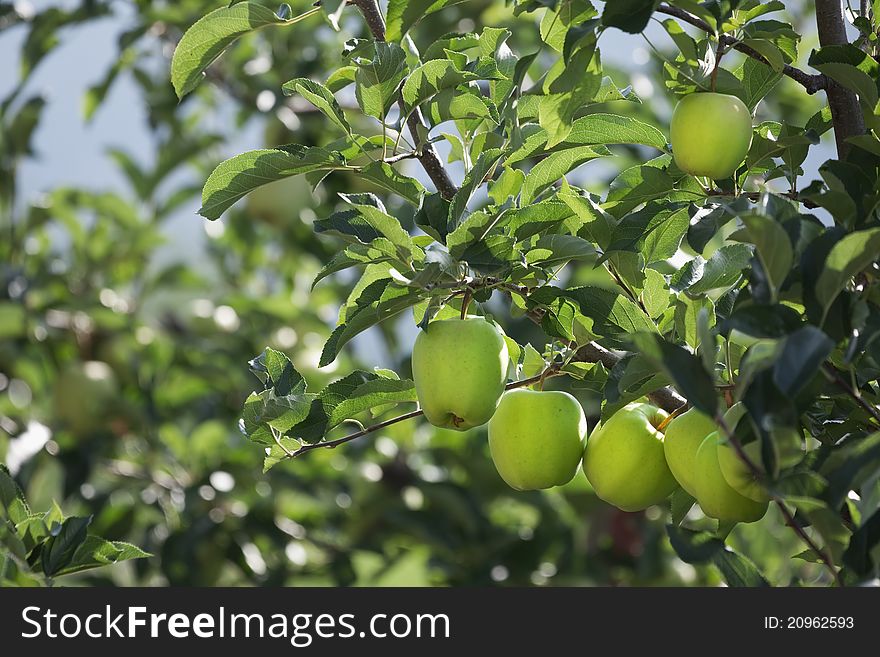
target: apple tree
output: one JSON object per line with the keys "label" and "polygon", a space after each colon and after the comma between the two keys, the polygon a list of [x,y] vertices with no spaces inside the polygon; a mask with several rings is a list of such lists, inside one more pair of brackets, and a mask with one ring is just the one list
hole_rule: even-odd
{"label": "apple tree", "polygon": [[[191,92],[222,53],[248,32],[325,21],[348,37],[335,65],[283,83],[284,94],[304,99],[323,115],[334,134],[319,144],[292,143],[241,153],[221,163],[205,180],[200,215],[215,221],[241,198],[272,182],[302,175],[315,189],[341,174],[357,181],[313,227],[337,248],[313,282],[314,289],[354,268],[359,275],[321,352],[320,365],[333,364],[356,336],[381,324],[409,320],[430,336],[432,325],[471,314],[501,326],[528,320],[540,328],[540,338],[523,344],[507,337],[507,388],[565,386],[596,402],[604,450],[594,432],[585,443],[588,476],[591,450],[602,457],[592,484],[599,494],[608,478],[625,498],[649,475],[626,465],[645,430],[644,468],[663,468],[663,433],[690,407],[711,424],[697,437],[696,494],[712,467],[720,474],[708,484],[743,497],[721,473],[720,463],[741,472],[775,510],[771,520],[796,534],[802,549],[794,558],[822,565],[824,583],[854,584],[876,576],[880,554],[880,421],[878,375],[880,216],[879,6],[865,1],[845,12],[839,0],[819,0],[807,40],[787,20],[785,4],[774,0],[620,0],[603,4],[580,0],[519,0],[503,3],[533,30],[533,39],[512,42],[510,30],[493,25],[490,12],[474,12],[464,31],[432,35],[429,24],[457,2],[326,0],[307,9],[237,1],[208,13],[190,28],[176,47],[170,76],[180,98]],[[389,369],[351,371],[320,390],[310,389],[288,357],[268,348],[249,365],[263,385],[245,401],[240,428],[265,454],[265,469],[370,436],[400,421],[416,422],[417,382]],[[715,564],[732,586],[768,583],[750,559],[724,544],[737,521],[756,518],[712,512],[711,494],[692,512],[695,498],[670,475],[653,503],[664,505],[670,543],[684,562]],[[670,127],[643,110],[638,92],[603,69],[603,44],[615,30],[637,35],[656,22],[675,50],[649,43],[670,104],[680,103]],[[755,118],[783,81],[801,94],[822,97],[821,109],[803,122],[782,115]],[[603,189],[577,187],[580,167],[614,166],[621,149],[639,153],[640,163],[621,169]],[[808,180],[803,165],[830,130],[838,151]],[[553,457],[553,433],[565,428],[537,421],[533,438]],[[641,403],[663,416],[645,427],[629,422]],[[464,360],[460,378],[433,384],[472,393]],[[427,379],[444,356],[455,366],[460,349],[452,346],[426,370]],[[814,47],[803,66],[802,40]]]}

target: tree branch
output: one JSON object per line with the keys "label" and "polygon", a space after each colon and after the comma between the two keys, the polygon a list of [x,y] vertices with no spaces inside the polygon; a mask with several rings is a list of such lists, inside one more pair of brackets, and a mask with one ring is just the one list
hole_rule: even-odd
{"label": "tree branch", "polygon": [[[296,458],[307,452],[317,449],[327,448],[331,449],[365,436],[397,423],[423,415],[423,411],[420,409],[391,418],[378,424],[369,426],[351,434],[329,441],[322,441],[303,445],[297,449],[286,453],[285,458],[290,459]],[[541,374],[507,384],[504,390],[510,390],[525,387],[542,381],[547,378],[561,375],[558,367],[554,365],[545,369]]]}
{"label": "tree branch", "polygon": [[[814,94],[820,90],[825,89],[829,82],[824,74],[810,74],[790,65],[784,65],[783,74],[802,85],[808,94]],[[705,32],[713,34],[714,30],[703,20],[678,7],[663,4],[658,7],[656,11],[679,19]],[[762,55],[752,48],[727,35],[722,35],[719,41],[720,45],[732,48],[765,64],[770,64]]]}
{"label": "tree branch", "polygon": [[[711,197],[717,196],[724,197],[745,197],[754,202],[759,202],[764,192],[730,192],[717,189],[709,189],[707,195]],[[816,203],[809,199],[802,196],[798,193],[794,192],[774,192],[769,192],[775,195],[784,197],[801,204],[808,209],[815,209],[819,207]]]}
{"label": "tree branch", "polygon": [[[593,341],[579,347],[571,360],[576,362],[601,363],[610,371],[623,357]],[[670,413],[677,411],[687,404],[687,400],[671,387],[665,387],[647,394],[648,399],[657,406]],[[540,327],[543,314],[542,310],[536,309],[528,312],[526,316]]]}
{"label": "tree branch", "polygon": [[[420,142],[419,131],[428,129],[428,125],[423,116],[421,111],[418,107],[408,115],[407,125],[411,133],[415,150],[419,153],[418,158],[422,166],[443,198],[450,199],[454,196],[458,189],[449,176],[433,144]],[[349,0],[350,4],[357,6],[363,15],[369,29],[376,41],[385,41],[385,22],[378,4],[377,0]],[[405,111],[401,100],[399,104],[401,113]]]}
{"label": "tree branch", "polygon": [[[407,122],[417,151],[421,153],[417,158],[443,197],[449,199],[456,193],[457,188],[448,175],[433,145],[427,145],[420,148],[417,129],[428,127],[418,107],[410,116]],[[350,4],[358,7],[375,39],[379,41],[385,41],[385,23],[378,4],[375,0],[349,0]],[[590,343],[579,350],[575,358],[581,362],[602,362],[609,370],[621,357],[595,343]],[[664,388],[647,395],[654,403],[670,413],[688,402],[670,388]],[[530,314],[530,318],[540,325],[540,315],[536,318]],[[407,415],[400,418],[407,419],[416,415]],[[354,438],[345,437],[344,442]],[[297,453],[304,448],[312,448],[304,445]],[[322,446],[335,446],[324,443]]]}
{"label": "tree branch", "polygon": [[[573,360],[580,362],[601,362],[609,371],[622,357],[596,343],[592,342],[579,348]],[[674,412],[687,404],[687,400],[680,395],[672,387],[665,387],[652,392],[647,395],[650,401],[657,406],[670,413]]]}
{"label": "tree branch", "polygon": [[859,390],[851,386],[840,374],[834,366],[827,362],[822,365],[823,374],[832,382],[840,388],[846,393],[860,406],[880,425],[880,411],[874,406],[864,399]]}
{"label": "tree branch", "polygon": [[[866,133],[864,119],[856,95],[833,80],[828,79],[826,86],[826,93],[831,111],[838,157],[843,160],[850,151],[851,146],[848,142],[848,138]],[[849,44],[840,0],[816,0],[816,19],[819,39],[821,47]]]}
{"label": "tree branch", "polygon": [[[783,499],[772,490],[767,489],[768,494],[783,516],[787,526],[791,527],[803,542],[816,554],[832,575],[838,586],[845,587],[844,582],[830,555],[818,546],[812,538],[797,521],[785,505]],[[718,414],[715,419],[726,439],[742,462],[746,465],[752,476],[760,480],[764,477],[764,473],[751,459],[745,451],[742,445],[725,420],[723,415]]]}

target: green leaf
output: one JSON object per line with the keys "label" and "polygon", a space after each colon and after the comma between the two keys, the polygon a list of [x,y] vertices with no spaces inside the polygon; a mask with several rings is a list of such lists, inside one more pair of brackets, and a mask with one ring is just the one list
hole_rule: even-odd
{"label": "green leaf", "polygon": [[680,526],[690,510],[696,502],[694,498],[682,488],[678,488],[671,494],[671,520],[673,525]]}
{"label": "green leaf", "polygon": [[606,3],[602,15],[602,24],[608,27],[614,27],[627,32],[635,34],[642,32],[645,28],[660,0],[614,0]]}
{"label": "green leaf", "polygon": [[407,109],[411,111],[425,101],[434,96],[443,90],[453,88],[465,83],[478,80],[496,80],[506,78],[498,69],[493,59],[488,57],[482,57],[461,67],[451,59],[439,59],[426,62],[414,70],[408,77],[401,90],[401,95]]}
{"label": "green leaf", "polygon": [[729,586],[734,587],[766,587],[770,585],[752,561],[729,548],[725,548],[717,553],[713,559],[713,562],[723,575]]}
{"label": "green leaf", "polygon": [[772,290],[774,302],[781,285],[791,269],[794,255],[792,245],[787,233],[780,223],[771,217],[755,214],[748,214],[740,217],[746,227],[732,235],[731,239],[754,244],[756,248],[756,252]]}
{"label": "green leaf", "polygon": [[93,569],[134,559],[149,558],[151,554],[130,543],[115,541],[110,541],[94,536],[87,536],[84,541],[75,552],[69,564],[59,570],[56,575],[61,576]]}
{"label": "green leaf", "polygon": [[217,219],[234,203],[251,191],[262,185],[294,175],[315,171],[331,171],[345,167],[340,155],[318,147],[311,148],[295,145],[290,145],[277,149],[264,149],[245,152],[229,159],[217,166],[207,179],[202,192],[202,206],[199,210],[199,214],[211,220]]}
{"label": "green leaf", "polygon": [[798,329],[785,338],[782,349],[774,365],[773,381],[781,392],[788,396],[793,397],[799,393],[813,378],[818,372],[825,360],[833,350],[836,343],[818,328],[809,325]]}
{"label": "green leaf", "polygon": [[336,327],[326,342],[319,361],[319,366],[323,367],[333,362],[344,345],[359,333],[387,319],[418,303],[421,299],[421,294],[393,284],[391,278],[381,278],[372,282],[363,289],[351,308],[346,311],[343,323]]}
{"label": "green leaf", "polygon": [[281,88],[286,95],[300,94],[316,107],[336,125],[347,133],[351,135],[351,128],[341,108],[330,90],[323,85],[305,78],[299,78],[286,82]]}
{"label": "green leaf", "polygon": [[400,262],[402,270],[406,264],[400,261],[400,255],[395,244],[384,238],[377,238],[366,244],[356,243],[348,246],[342,251],[335,254],[316,276],[312,284],[312,289],[323,279],[335,273],[354,266],[390,262]]}
{"label": "green leaf", "polygon": [[171,78],[176,94],[180,98],[192,91],[201,81],[203,72],[227,47],[244,34],[269,25],[289,25],[309,17],[320,9],[312,9],[296,17],[289,19],[282,19],[271,10],[255,2],[240,2],[228,7],[221,7],[201,18],[188,29],[176,47],[171,64]]}
{"label": "green leaf", "polygon": [[580,223],[580,227],[577,232],[581,236],[586,237],[603,249],[607,247],[610,241],[613,219],[601,209],[597,202],[587,195],[583,195],[563,181],[561,188],[556,197],[565,204],[577,217]]}
{"label": "green leaf", "polygon": [[606,149],[596,150],[588,145],[552,153],[533,167],[525,179],[522,190],[522,205],[529,205],[541,191],[554,183],[572,170],[589,161],[610,154]]}
{"label": "green leaf", "polygon": [[63,521],[60,526],[46,542],[41,553],[42,570],[47,577],[55,576],[61,570],[70,564],[76,551],[86,541],[87,529],[93,518],[89,517],[70,517]]}
{"label": "green leaf", "polygon": [[735,329],[747,335],[759,338],[781,338],[797,329],[802,323],[801,316],[789,306],[777,304],[773,305],[753,305],[737,307],[734,313],[727,317],[719,328],[720,332],[724,335]]}
{"label": "green leaf", "polygon": [[599,51],[592,48],[585,48],[580,50],[566,63],[560,60],[562,66],[561,70],[551,69],[544,81],[544,95],[539,98],[538,111],[538,119],[540,126],[548,133],[547,146],[552,147],[564,141],[570,133],[575,116],[584,106],[593,100],[601,88],[603,78]]}
{"label": "green leaf", "polygon": [[781,74],[785,64],[785,59],[782,52],[779,47],[770,40],[753,38],[754,39],[745,39],[742,43],[756,51],[767,61],[766,64],[753,58],[748,58],[757,65],[766,67],[769,66],[774,73]]}
{"label": "green leaf", "polygon": [[693,564],[713,563],[721,572],[730,587],[762,587],[770,585],[751,561],[727,547],[723,541],[706,532],[699,532],[667,524],[667,531],[672,547],[683,561]]}
{"label": "green leaf", "polygon": [[815,295],[823,310],[823,323],[832,304],[851,278],[866,268],[880,256],[880,227],[854,232],[844,237],[831,248],[815,287]]}
{"label": "green leaf", "polygon": [[751,246],[735,244],[720,247],[707,262],[698,256],[688,263],[672,276],[671,287],[674,291],[688,290],[690,294],[699,294],[731,286],[741,278],[743,270],[748,267],[752,256]]}
{"label": "green leaf", "polygon": [[634,166],[622,172],[611,182],[604,207],[617,216],[621,216],[634,209],[641,204],[669,196],[674,187],[674,182],[671,176],[664,170],[650,164]]}
{"label": "green leaf", "polygon": [[679,558],[683,561],[690,564],[704,564],[711,561],[717,553],[724,550],[725,546],[723,542],[708,532],[692,530],[671,525],[667,525],[666,529],[672,546]]}
{"label": "green leaf", "polygon": [[0,504],[6,512],[5,515],[15,523],[19,522],[23,518],[17,518],[9,515],[8,511],[16,502],[18,508],[22,509],[25,515],[31,513],[23,493],[4,464],[0,464]]}
{"label": "green leaf", "polygon": [[261,354],[249,362],[249,367],[252,373],[262,381],[267,389],[272,388],[278,396],[293,394],[300,394],[306,392],[307,386],[305,379],[295,368],[289,358],[280,351],[267,347]]}
{"label": "green leaf", "polygon": [[402,380],[383,377],[377,377],[359,385],[354,389],[343,399],[338,400],[333,406],[329,418],[329,426],[333,427],[347,419],[353,418],[365,411],[389,404],[409,402],[416,402],[417,398],[414,385],[411,380]]}
{"label": "green leaf", "polygon": [[880,73],[880,63],[852,44],[841,45],[826,46],[813,52],[809,59],[809,65],[816,69],[857,94],[861,103],[872,112],[880,100],[876,79]]}
{"label": "green leaf", "polygon": [[490,149],[482,152],[472,168],[468,172],[461,186],[453,198],[449,210],[447,232],[452,232],[458,227],[464,214],[467,210],[467,205],[471,197],[482,184],[485,178],[493,171],[495,166],[504,154],[503,149]]}
{"label": "green leaf", "polygon": [[408,31],[417,23],[428,15],[438,11],[447,6],[460,3],[464,0],[389,0],[386,18],[387,22],[386,37],[389,41],[399,42]]}
{"label": "green leaf", "polygon": [[645,270],[645,285],[641,296],[649,316],[653,318],[658,318],[666,311],[670,303],[670,292],[667,281],[665,276],[654,269],[649,268]]}
{"label": "green leaf", "polygon": [[601,421],[605,421],[627,404],[637,400],[652,392],[670,384],[668,377],[661,373],[657,367],[647,359],[638,354],[627,354],[613,366],[609,374],[608,381],[603,391],[603,400],[601,415]]}
{"label": "green leaf", "polygon": [[514,238],[506,235],[491,235],[480,241],[472,244],[456,255],[459,259],[465,262],[478,273],[485,276],[493,276],[500,277],[507,276],[510,272],[514,263],[522,259],[522,255],[516,248]]}
{"label": "green leaf", "polygon": [[670,18],[662,21],[663,26],[680,51],[685,61],[691,63],[696,63],[700,58],[697,49],[697,45],[693,38],[688,34],[676,20]]}
{"label": "green leaf", "polygon": [[766,44],[765,50],[769,53],[775,52],[778,58],[773,60],[779,68],[769,66],[748,56],[737,73],[741,81],[744,92],[744,101],[748,108],[753,111],[759,103],[779,82],[783,76],[781,71],[784,64],[782,57],[777,47],[771,43],[760,40],[750,40],[752,44]]}
{"label": "green leaf", "polygon": [[351,60],[357,67],[355,78],[355,91],[357,101],[364,113],[380,120],[384,119],[392,105],[397,101],[399,87],[407,74],[406,55],[402,48],[396,44],[369,40],[360,40],[355,42],[354,48],[347,53]]}
{"label": "green leaf", "polygon": [[312,403],[308,416],[289,430],[289,435],[299,441],[310,443],[317,443],[324,439],[330,430],[348,420],[354,420],[362,413],[389,405],[417,401],[413,382],[409,380],[401,380],[392,372],[385,370],[370,372],[356,370],[346,376],[327,385],[317,396]]}
{"label": "green leaf", "polygon": [[367,245],[383,237],[397,248],[397,256],[406,263],[413,258],[417,250],[412,238],[396,219],[388,214],[380,199],[371,194],[340,194],[340,197],[353,209],[335,213],[326,219],[315,221],[314,228],[317,233],[331,232],[351,241]]}
{"label": "green leaf", "polygon": [[694,351],[696,351],[702,340],[698,330],[698,319],[701,312],[706,313],[708,319],[714,320],[715,315],[714,306],[711,299],[705,298],[693,299],[684,294],[680,294],[674,310],[674,321],[677,338]]}
{"label": "green leaf", "polygon": [[682,347],[670,343],[654,332],[650,333],[637,333],[632,335],[631,339],[637,351],[664,371],[674,383],[676,388],[686,397],[690,404],[711,417],[715,416],[719,407],[719,402],[712,376],[706,371],[700,358]]}
{"label": "green leaf", "polygon": [[575,120],[567,137],[564,145],[573,144],[636,144],[650,146],[662,151],[666,149],[667,140],[663,133],[655,127],[631,117],[604,113],[598,113],[585,116]]}
{"label": "green leaf", "polygon": [[656,332],[656,325],[633,301],[621,294],[610,290],[594,286],[587,286],[565,289],[545,286],[535,291],[530,297],[530,302],[550,306],[560,299],[571,300],[578,308],[585,328],[596,335],[615,339],[621,341],[631,334],[642,331]]}
{"label": "green leaf", "polygon": [[424,186],[414,178],[402,174],[397,171],[389,164],[376,161],[359,170],[359,175],[361,179],[389,192],[396,194],[411,204],[418,207],[422,197],[426,192]]}
{"label": "green leaf", "polygon": [[415,224],[436,240],[442,243],[446,241],[449,228],[449,220],[450,202],[439,193],[423,195],[419,209],[416,213],[414,219]]}
{"label": "green leaf", "polygon": [[494,104],[491,100],[480,95],[456,89],[445,89],[432,98],[427,107],[426,113],[435,125],[452,120],[465,120],[469,119],[488,120],[495,124],[499,123],[498,111]]}
{"label": "green leaf", "polygon": [[355,83],[358,67],[354,65],[342,66],[334,70],[328,77],[325,83],[327,90],[334,94],[350,85]]}
{"label": "green leaf", "polygon": [[539,202],[528,204],[521,208],[508,210],[504,213],[499,221],[507,232],[515,237],[518,242],[543,232],[561,232],[575,234],[582,227],[581,218],[574,214],[569,206],[552,197]]}
{"label": "green leaf", "polygon": [[871,479],[877,477],[880,460],[880,433],[874,433],[861,439],[849,439],[833,451],[821,465],[820,472],[828,481],[828,490],[823,496],[831,507],[840,508],[850,491],[858,488]]}
{"label": "green leaf", "polygon": [[526,263],[543,268],[554,267],[569,261],[588,261],[596,259],[596,250],[592,243],[574,235],[554,234],[542,235],[532,248],[526,252]]}
{"label": "green leaf", "polygon": [[520,194],[525,179],[525,175],[521,170],[505,167],[497,180],[490,184],[488,192],[490,197],[497,205],[502,205],[510,198],[515,198]]}
{"label": "green leaf", "polygon": [[293,392],[285,395],[280,395],[273,389],[268,389],[258,393],[252,393],[248,398],[245,403],[240,425],[250,440],[266,444],[272,444],[275,439],[273,432],[259,426],[264,425],[283,435],[307,417],[315,395],[306,393],[297,393]]}
{"label": "green leaf", "polygon": [[615,228],[612,237],[612,241],[605,253],[616,251],[629,251],[641,253],[646,265],[665,260],[675,255],[687,229],[690,221],[687,207],[671,207],[648,204],[643,209],[625,216]]}
{"label": "green leaf", "polygon": [[499,225],[509,212],[500,214],[481,210],[470,214],[451,232],[446,236],[446,243],[452,256],[459,259],[462,253],[470,246],[483,240],[495,227]]}

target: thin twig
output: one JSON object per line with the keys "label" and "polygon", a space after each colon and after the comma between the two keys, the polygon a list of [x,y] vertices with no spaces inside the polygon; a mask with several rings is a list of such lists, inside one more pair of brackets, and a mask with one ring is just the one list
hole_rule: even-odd
{"label": "thin twig", "polygon": [[859,391],[848,383],[840,375],[836,368],[826,362],[822,368],[823,374],[832,382],[844,391],[860,406],[880,425],[880,411],[874,406],[864,399]]}
{"label": "thin twig", "polygon": [[[454,196],[458,189],[449,176],[438,153],[433,144],[420,142],[419,132],[429,127],[422,114],[421,110],[417,107],[408,116],[407,123],[413,139],[414,149],[419,153],[418,158],[426,172],[443,198],[450,199]],[[350,4],[357,6],[363,15],[369,29],[376,41],[385,41],[385,22],[378,4],[377,0],[350,0]],[[399,103],[402,116],[405,110],[402,99]]]}
{"label": "thin twig", "polygon": [[391,164],[402,161],[408,159],[417,159],[419,156],[419,154],[415,152],[405,152],[393,156],[387,157],[382,161],[387,164]]}
{"label": "thin twig", "polygon": [[[331,449],[403,421],[422,416],[424,412],[420,409],[394,417],[380,423],[366,427],[361,430],[333,440],[305,444],[293,451],[285,449],[285,458],[294,459],[307,452],[317,449]],[[562,375],[557,366],[550,366],[538,375],[510,383],[505,386],[505,390],[510,390],[525,387],[542,381],[547,378]]]}
{"label": "thin twig", "polygon": [[[826,88],[828,80],[824,74],[810,74],[788,64],[783,67],[783,74],[802,85],[808,94],[813,94]],[[715,33],[710,25],[701,19],[680,8],[664,4],[660,4],[656,11],[677,18],[694,26],[701,30],[710,34]],[[757,51],[745,44],[727,35],[722,35],[719,39],[719,43],[732,48],[750,57],[769,65],[768,61]]]}
{"label": "thin twig", "polygon": [[[821,548],[817,544],[797,521],[785,505],[783,498],[770,489],[766,489],[767,494],[778,508],[783,516],[786,525],[792,528],[802,541],[816,554],[832,575],[839,588],[845,586],[843,579],[836,567],[831,556]],[[742,445],[727,423],[723,415],[719,413],[714,419],[724,434],[726,439],[740,459],[756,479],[763,480],[764,472],[751,459],[745,451]]]}
{"label": "thin twig", "polygon": [[[420,153],[418,160],[442,196],[448,199],[452,198],[458,190],[446,171],[442,162],[432,144],[420,146],[417,129],[428,127],[418,108],[409,117],[407,123],[413,136],[416,151]],[[385,22],[378,4],[375,0],[349,0],[349,4],[356,6],[362,13],[370,31],[377,41],[385,41]],[[620,357],[594,343],[590,343],[579,350],[575,357],[582,362],[602,362],[609,369],[618,361]],[[671,388],[663,388],[648,395],[650,400],[665,410],[672,412],[688,402]],[[530,289],[505,283],[502,287],[509,292],[528,294]],[[529,313],[530,319],[540,325],[540,316],[536,317]]]}
{"label": "thin twig", "polygon": [[[753,202],[759,202],[764,192],[748,192],[742,191],[738,192],[732,192],[715,189],[708,189],[706,192],[707,196],[712,197],[718,196],[723,197],[744,197]],[[769,192],[775,195],[784,197],[801,204],[808,209],[815,209],[819,207],[816,203],[797,192]]]}

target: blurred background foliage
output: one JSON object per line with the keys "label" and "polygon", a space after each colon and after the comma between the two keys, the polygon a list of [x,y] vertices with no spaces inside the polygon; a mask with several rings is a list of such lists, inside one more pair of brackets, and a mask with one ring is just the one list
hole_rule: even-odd
{"label": "blurred background foliage", "polygon": [[[410,316],[362,335],[333,366],[317,369],[318,356],[354,280],[336,276],[309,293],[310,281],[338,246],[316,237],[310,223],[332,212],[338,193],[357,191],[357,180],[337,173],[313,194],[302,177],[286,180],[256,191],[221,221],[207,224],[195,215],[201,183],[223,156],[265,144],[325,144],[333,134],[320,114],[281,94],[281,83],[300,76],[322,79],[337,66],[345,40],[366,33],[358,12],[345,12],[340,32],[315,19],[246,37],[210,69],[208,82],[178,105],[167,74],[173,46],[188,26],[221,3],[214,0],[52,1],[0,3],[0,50],[13,55],[0,60],[0,454],[37,510],[57,500],[67,514],[94,515],[91,531],[109,539],[131,541],[155,556],[73,577],[68,585],[714,585],[721,581],[716,570],[683,564],[668,545],[660,508],[630,515],[595,498],[581,472],[570,485],[547,492],[519,493],[508,488],[493,470],[483,428],[459,434],[416,422],[400,424],[339,450],[320,450],[261,475],[262,454],[242,438],[237,426],[243,399],[258,385],[246,363],[268,345],[287,353],[314,390],[355,367],[389,366],[406,375],[414,327]],[[671,104],[662,86],[661,65],[640,37],[611,32],[600,41],[607,70],[621,87],[631,85],[644,102],[620,107],[666,130]],[[514,32],[509,44],[520,54],[537,50],[537,13],[515,18],[504,1],[475,0],[436,13],[413,31],[417,45],[478,24],[504,26]],[[795,575],[809,582],[818,576],[818,566],[788,558],[802,549],[772,510],[762,522],[736,527],[730,543],[753,559],[772,583],[785,584]],[[759,117],[782,117],[801,126],[820,104],[786,78],[759,110]],[[63,50],[96,24],[115,32],[116,56],[95,59]],[[589,167],[577,184],[601,190],[619,170],[643,157],[638,148],[623,149],[612,163]],[[792,2],[790,16],[803,31],[802,58],[816,42],[807,2]],[[75,96],[51,97],[52,87],[83,67],[92,81]],[[516,341],[543,346],[539,330],[524,320],[505,325]],[[102,162],[94,170],[75,145],[80,140],[100,141]],[[125,108],[113,128],[96,135],[104,104]],[[830,154],[826,144],[804,165],[808,175]],[[599,409],[590,392],[574,390],[593,417]],[[67,120],[60,129],[46,109],[60,107]],[[646,33],[662,50],[664,33],[653,26]],[[412,209],[396,206],[391,212],[407,221]]]}

